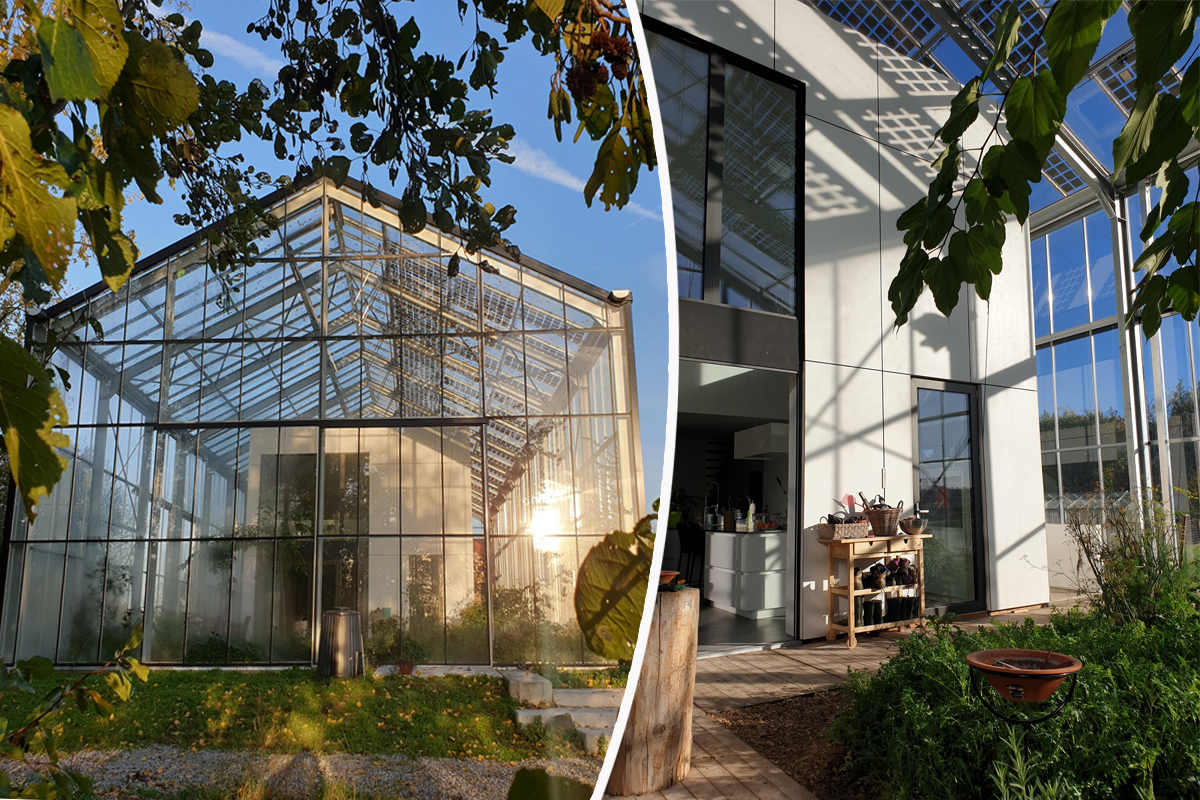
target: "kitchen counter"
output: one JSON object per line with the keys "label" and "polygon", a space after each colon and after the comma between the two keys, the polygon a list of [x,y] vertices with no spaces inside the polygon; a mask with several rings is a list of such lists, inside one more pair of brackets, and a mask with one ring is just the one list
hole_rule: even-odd
{"label": "kitchen counter", "polygon": [[758,530],[751,532],[733,532],[706,530],[705,598],[718,608],[751,619],[785,616],[786,600],[786,574],[787,530]]}

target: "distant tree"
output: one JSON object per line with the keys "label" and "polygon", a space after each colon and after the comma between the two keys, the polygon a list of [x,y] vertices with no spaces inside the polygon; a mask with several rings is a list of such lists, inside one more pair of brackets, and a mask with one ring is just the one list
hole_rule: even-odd
{"label": "distant tree", "polygon": [[[513,161],[506,151],[515,129],[476,104],[471,90],[496,91],[506,46],[525,38],[552,63],[548,113],[560,137],[563,123],[579,120],[575,137],[597,142],[595,168],[584,189],[589,205],[597,194],[606,208],[626,205],[642,167],[655,167],[648,100],[624,0],[458,0],[457,14],[472,36],[458,57],[420,50],[421,30],[415,17],[404,22],[400,3],[383,0],[269,0],[266,14],[248,29],[278,44],[285,61],[272,88],[255,79],[242,89],[204,73],[214,59],[201,45],[202,25],[177,13],[161,13],[162,0],[0,0],[0,298],[19,286],[21,308],[46,303],[60,286],[78,241],[98,264],[104,280],[115,291],[125,283],[138,251],[121,218],[128,193],[137,192],[156,204],[164,177],[179,187],[187,209],[175,218],[180,225],[215,226],[207,241],[209,266],[219,274],[231,275],[256,257],[255,238],[274,221],[252,198],[264,188],[317,173],[341,182],[356,166],[367,184],[366,199],[379,203],[368,167],[384,168],[393,183],[403,177],[397,211],[406,232],[422,230],[430,214],[441,231],[460,227],[468,253],[499,246],[519,258],[519,249],[503,235],[515,220],[516,208],[485,201],[492,163]],[[53,376],[13,335],[0,334],[0,429],[29,518],[63,473],[66,413]],[[295,168],[283,177],[249,165],[236,148],[243,136],[265,140]],[[460,257],[454,255],[447,269],[456,274]],[[40,354],[43,360],[57,343],[50,340]]]}

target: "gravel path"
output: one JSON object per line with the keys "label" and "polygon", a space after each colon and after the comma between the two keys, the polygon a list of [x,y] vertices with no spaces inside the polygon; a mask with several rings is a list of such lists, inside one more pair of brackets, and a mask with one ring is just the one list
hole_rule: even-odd
{"label": "gravel path", "polygon": [[[334,754],[263,754],[210,750],[194,752],[165,746],[156,746],[131,750],[86,751],[62,757],[63,766],[87,774],[94,780],[97,793],[110,798],[145,797],[133,791],[150,789],[169,794],[197,784],[227,789],[256,778],[265,783],[266,795],[274,800],[305,800],[319,796],[321,780],[327,785],[339,783],[374,796],[437,800],[504,800],[515,772],[522,767],[545,767],[554,774],[563,775],[593,784],[603,761],[598,758],[574,758],[503,763],[483,760],[420,758]],[[20,780],[23,768],[12,771],[14,779]]]}

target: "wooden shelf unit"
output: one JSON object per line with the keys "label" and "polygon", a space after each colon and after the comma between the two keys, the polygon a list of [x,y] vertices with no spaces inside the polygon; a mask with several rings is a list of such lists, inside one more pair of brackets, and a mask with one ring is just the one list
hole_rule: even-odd
{"label": "wooden shelf unit", "polygon": [[[827,547],[828,601],[828,624],[827,641],[834,641],[839,633],[847,633],[847,648],[852,649],[857,646],[856,633],[902,628],[924,624],[925,604],[923,543],[925,539],[933,538],[931,534],[912,535],[898,534],[894,536],[835,540],[817,539]],[[909,586],[890,586],[883,589],[853,589],[853,569],[856,561],[878,561],[893,556],[909,556],[917,571],[916,583]],[[917,588],[918,612],[914,618],[869,625],[855,625],[854,598],[869,596],[902,596],[903,589]],[[845,625],[834,622],[837,596],[847,599],[847,620]],[[846,561],[847,585],[835,586],[834,560]]]}

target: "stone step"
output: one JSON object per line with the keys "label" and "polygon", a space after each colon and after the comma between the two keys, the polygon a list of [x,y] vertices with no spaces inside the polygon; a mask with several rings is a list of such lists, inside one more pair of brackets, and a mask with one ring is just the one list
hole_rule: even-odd
{"label": "stone step", "polygon": [[540,709],[516,709],[517,723],[523,726],[531,724],[536,720],[540,718],[545,726],[550,727],[556,718],[568,716],[575,727],[598,728],[614,727],[618,714],[617,708],[563,707]]}
{"label": "stone step", "polygon": [[624,694],[624,689],[569,689],[559,688],[554,690],[554,705],[569,707],[606,708],[619,708]]}
{"label": "stone step", "polygon": [[592,755],[596,755],[600,753],[600,746],[602,739],[605,744],[606,748],[612,744],[613,731],[613,727],[588,727],[576,726],[576,729],[582,737],[583,741],[583,748],[586,753]]}
{"label": "stone step", "polygon": [[520,704],[533,707],[545,707],[553,704],[553,686],[549,680],[533,672],[514,668],[506,668],[498,671],[506,680],[509,693]]}

